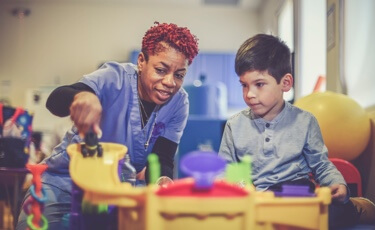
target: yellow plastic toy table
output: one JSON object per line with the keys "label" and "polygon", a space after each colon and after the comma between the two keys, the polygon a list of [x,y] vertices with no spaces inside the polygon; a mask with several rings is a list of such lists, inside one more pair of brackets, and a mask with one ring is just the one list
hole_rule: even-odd
{"label": "yellow plastic toy table", "polygon": [[317,188],[315,197],[277,197],[271,192],[256,192],[252,186],[241,188],[224,181],[214,181],[213,189],[204,191],[194,189],[194,180],[189,178],[175,181],[175,183],[164,188],[153,185],[145,187],[131,187],[130,184],[120,182],[118,174],[118,161],[128,152],[126,147],[118,144],[108,143],[101,143],[103,150],[103,157],[83,157],[80,151],[80,144],[68,146],[68,152],[71,158],[70,165],[70,172],[72,179],[84,192],[84,199],[95,204],[117,205],[119,209],[118,218],[118,229],[154,230],[187,230],[208,229],[223,230],[234,229],[238,230],[263,229],[316,229],[323,230],[328,229],[328,206],[331,201],[330,188]]}

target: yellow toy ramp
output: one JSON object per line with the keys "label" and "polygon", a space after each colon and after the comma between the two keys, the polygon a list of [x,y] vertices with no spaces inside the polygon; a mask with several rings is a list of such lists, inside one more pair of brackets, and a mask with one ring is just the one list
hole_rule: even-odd
{"label": "yellow toy ramp", "polygon": [[72,179],[80,188],[84,190],[86,199],[93,203],[106,203],[110,204],[115,203],[127,205],[130,202],[126,201],[130,199],[140,200],[144,191],[141,189],[132,188],[129,183],[121,183],[118,173],[118,161],[124,157],[128,150],[126,146],[120,144],[110,143],[100,143],[103,149],[103,157],[93,156],[84,157],[81,153],[81,144],[73,144],[68,146],[67,151],[71,159],[69,167],[70,175]]}

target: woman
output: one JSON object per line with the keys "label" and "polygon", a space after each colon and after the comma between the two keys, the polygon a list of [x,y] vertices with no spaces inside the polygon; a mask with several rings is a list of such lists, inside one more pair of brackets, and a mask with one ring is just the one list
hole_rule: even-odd
{"label": "woman", "polygon": [[[159,156],[161,167],[161,176],[172,178],[174,155],[186,124],[188,115],[188,98],[186,93],[181,87],[188,68],[198,51],[198,45],[197,38],[186,28],[171,24],[161,24],[157,23],[146,32],[142,42],[142,49],[138,57],[137,64],[108,62],[92,73],[84,76],[79,82],[72,85],[59,87],[52,92],[47,101],[47,108],[54,114],[58,116],[70,116],[74,124],[73,128],[67,132],[63,140],[44,161],[48,166],[48,170],[43,174],[43,184],[48,195],[48,199],[43,213],[49,221],[51,229],[55,229],[59,227],[63,215],[70,212],[71,186],[71,181],[68,170],[69,160],[66,150],[68,145],[82,141],[82,136],[91,128],[101,137],[100,142],[113,142],[127,145],[131,161],[137,172],[137,179],[145,180],[147,157],[151,151]],[[25,214],[21,213],[17,229],[25,229]]]}

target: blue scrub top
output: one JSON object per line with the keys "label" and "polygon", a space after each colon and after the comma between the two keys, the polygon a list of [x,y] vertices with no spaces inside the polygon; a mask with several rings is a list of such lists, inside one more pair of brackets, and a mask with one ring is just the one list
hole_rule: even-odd
{"label": "blue scrub top", "polygon": [[[160,107],[156,107],[144,129],[141,128],[141,124],[140,109],[138,101],[137,82],[138,76],[136,66],[130,63],[107,62],[101,68],[90,74],[84,76],[80,81],[92,88],[100,100],[102,107],[102,116],[100,126],[103,133],[100,142],[112,142],[126,145],[131,158],[131,162],[139,173],[145,167],[148,155],[151,151],[156,140],[160,135],[176,143],[179,143],[184,129],[186,125],[189,108],[188,96],[183,87],[166,103]],[[66,148],[69,144],[82,142],[79,136],[76,128],[72,127],[66,134],[61,144],[55,147],[50,157],[47,158],[43,161],[48,164],[49,168],[43,175],[43,182],[60,188],[69,192],[71,189],[71,182],[68,169],[69,161],[69,157],[66,152]],[[144,145],[148,139],[150,139],[148,148],[146,150]]]}

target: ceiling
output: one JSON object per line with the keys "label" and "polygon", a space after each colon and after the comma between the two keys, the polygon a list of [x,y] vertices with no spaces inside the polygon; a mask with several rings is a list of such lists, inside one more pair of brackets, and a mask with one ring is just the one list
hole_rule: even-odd
{"label": "ceiling", "polygon": [[[162,5],[169,6],[188,6],[192,7],[211,6],[222,6],[246,8],[252,10],[257,10],[263,5],[261,4],[265,2],[265,0],[111,0],[111,1],[135,4],[144,5],[146,4],[150,6],[157,6],[155,5],[162,6]],[[107,0],[102,0],[107,2],[109,1]],[[80,0],[83,1],[88,1],[86,0]]]}
{"label": "ceiling", "polygon": [[[267,0],[63,0],[63,2],[91,2],[112,3],[128,3],[134,5],[146,5],[151,7],[154,6],[170,6],[195,7],[212,6],[233,7],[242,8],[256,11],[260,9]],[[49,1],[51,0],[0,0],[0,2],[24,3]],[[59,2],[59,0],[55,0],[55,2]]]}

